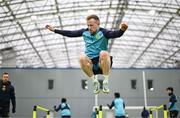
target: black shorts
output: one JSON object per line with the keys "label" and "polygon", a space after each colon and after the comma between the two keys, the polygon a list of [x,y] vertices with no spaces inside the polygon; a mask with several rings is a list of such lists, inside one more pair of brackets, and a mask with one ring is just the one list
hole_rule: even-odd
{"label": "black shorts", "polygon": [[62,116],[62,118],[71,118],[71,116]]}
{"label": "black shorts", "polygon": [[[92,58],[91,60],[93,64],[93,71],[94,75],[101,74],[102,74],[102,70],[99,65],[99,57],[94,57],[96,58]],[[110,67],[112,67],[113,62],[113,58],[114,57],[110,56],[110,60],[111,64]]]}
{"label": "black shorts", "polygon": [[127,118],[124,116],[115,116],[115,118]]}
{"label": "black shorts", "polygon": [[170,111],[170,118],[178,118],[178,111],[174,110]]}

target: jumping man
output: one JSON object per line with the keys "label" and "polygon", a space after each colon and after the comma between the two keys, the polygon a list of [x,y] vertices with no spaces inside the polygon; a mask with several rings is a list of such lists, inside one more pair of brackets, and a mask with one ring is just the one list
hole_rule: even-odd
{"label": "jumping man", "polygon": [[116,38],[121,37],[128,27],[128,25],[124,22],[123,22],[119,25],[119,29],[114,31],[111,31],[100,27],[100,21],[98,16],[94,15],[91,15],[86,18],[88,28],[84,29],[76,30],[72,31],[68,30],[59,30],[50,25],[46,25],[46,28],[56,33],[60,34],[64,36],[71,37],[78,37],[83,36],[83,37],[85,44],[85,54],[80,55],[79,61],[80,63],[81,69],[85,72],[88,77],[92,79],[94,88],[94,93],[97,94],[100,92],[100,85],[98,80],[96,74],[103,74],[104,78],[103,85],[103,92],[105,93],[109,93],[108,83],[109,75],[110,68],[112,64],[112,59],[109,54],[108,51],[108,40],[111,38]]}

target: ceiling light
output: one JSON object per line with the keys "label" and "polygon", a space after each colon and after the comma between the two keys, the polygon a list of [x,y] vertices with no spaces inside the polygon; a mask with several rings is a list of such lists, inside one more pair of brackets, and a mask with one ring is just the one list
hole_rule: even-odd
{"label": "ceiling light", "polygon": [[156,11],[154,10],[150,10],[148,13],[153,16],[154,14],[155,16]]}
{"label": "ceiling light", "polygon": [[33,15],[32,14],[31,19],[32,21],[36,21],[37,20],[37,16]]}
{"label": "ceiling light", "polygon": [[150,88],[150,91],[154,91],[154,88]]}
{"label": "ceiling light", "polygon": [[87,13],[88,11],[88,15],[96,14],[95,11],[96,10],[88,10]]}

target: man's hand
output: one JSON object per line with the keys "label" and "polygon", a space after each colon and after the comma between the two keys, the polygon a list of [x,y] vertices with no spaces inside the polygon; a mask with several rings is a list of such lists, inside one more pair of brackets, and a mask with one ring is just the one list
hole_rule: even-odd
{"label": "man's hand", "polygon": [[45,27],[51,31],[54,31],[56,29],[51,25],[46,25]]}
{"label": "man's hand", "polygon": [[12,113],[15,113],[16,111],[15,107],[12,108]]}
{"label": "man's hand", "polygon": [[54,110],[56,111],[56,106],[54,106]]}
{"label": "man's hand", "polygon": [[128,27],[128,24],[126,22],[122,22],[119,27],[122,31],[126,31]]}

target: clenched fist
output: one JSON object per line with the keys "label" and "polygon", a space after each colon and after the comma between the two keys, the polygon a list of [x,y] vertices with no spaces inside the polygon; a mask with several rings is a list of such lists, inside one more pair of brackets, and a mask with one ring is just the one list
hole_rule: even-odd
{"label": "clenched fist", "polygon": [[122,31],[126,31],[128,27],[128,24],[126,22],[122,22],[119,27]]}
{"label": "clenched fist", "polygon": [[45,27],[51,31],[54,31],[56,29],[51,25],[46,25]]}

